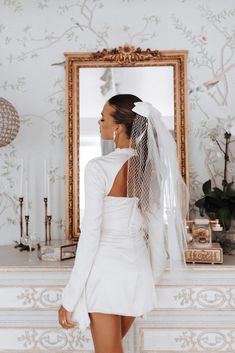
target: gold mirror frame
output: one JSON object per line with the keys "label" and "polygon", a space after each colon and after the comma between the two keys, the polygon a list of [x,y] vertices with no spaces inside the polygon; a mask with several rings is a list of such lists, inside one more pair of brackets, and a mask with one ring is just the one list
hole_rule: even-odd
{"label": "gold mirror frame", "polygon": [[172,66],[174,74],[174,129],[180,169],[188,187],[189,183],[188,150],[187,147],[187,78],[186,70],[187,62],[187,51],[163,51],[137,48],[124,45],[124,46],[109,50],[105,49],[97,52],[87,52],[65,53],[66,67],[66,89],[67,149],[66,198],[67,213],[66,234],[66,239],[78,239],[80,232],[79,193],[79,174],[78,172],[79,160],[79,68],[112,67],[133,67],[156,66]]}

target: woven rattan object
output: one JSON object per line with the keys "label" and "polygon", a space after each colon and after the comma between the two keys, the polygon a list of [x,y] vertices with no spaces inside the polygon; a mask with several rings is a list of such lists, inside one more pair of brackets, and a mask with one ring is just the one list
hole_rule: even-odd
{"label": "woven rattan object", "polygon": [[1,97],[0,98],[0,147],[6,146],[7,145],[13,141],[17,134],[19,130],[20,125],[20,121],[19,116],[16,110],[12,104],[5,99]]}

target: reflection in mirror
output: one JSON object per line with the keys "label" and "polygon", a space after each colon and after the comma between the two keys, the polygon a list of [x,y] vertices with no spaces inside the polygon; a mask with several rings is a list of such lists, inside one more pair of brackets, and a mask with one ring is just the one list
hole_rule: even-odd
{"label": "reflection in mirror", "polygon": [[78,167],[80,174],[80,217],[83,217],[84,207],[84,190],[83,186],[84,180],[84,169],[87,162],[92,158],[102,155],[98,123],[103,106],[108,99],[112,96],[121,93],[128,93],[136,95],[143,100],[151,103],[161,112],[164,122],[170,131],[174,134],[174,87],[173,66],[159,66],[157,67],[139,67],[79,68],[79,104],[80,126],[80,143],[79,156],[80,162]]}
{"label": "reflection in mirror", "polygon": [[[130,93],[138,96],[144,101],[149,101],[160,111],[166,124],[176,139],[178,161],[182,176],[189,186],[187,136],[187,50],[176,50],[164,51],[136,48],[127,44],[121,47],[94,52],[79,52],[65,53],[66,63],[66,117],[67,139],[67,170],[66,177],[67,181],[66,204],[67,215],[66,228],[66,239],[78,239],[80,234],[80,222],[83,216],[84,200],[83,188],[84,174],[84,168],[88,160],[101,155],[101,147],[98,123],[103,106],[108,99],[114,95],[121,93]],[[102,153],[105,154],[103,148],[104,144],[102,142]]]}

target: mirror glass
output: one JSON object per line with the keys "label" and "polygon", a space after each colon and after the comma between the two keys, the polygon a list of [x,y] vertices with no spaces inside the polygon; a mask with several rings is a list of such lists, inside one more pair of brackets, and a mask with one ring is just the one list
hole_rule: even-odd
{"label": "mirror glass", "polygon": [[127,44],[121,47],[94,52],[75,52],[65,53],[66,67],[66,104],[67,153],[66,192],[66,239],[78,239],[81,231],[80,224],[84,211],[84,169],[87,162],[94,157],[107,153],[106,144],[101,145],[98,121],[99,121],[103,107],[107,100],[114,95],[127,93],[136,95],[144,101],[152,103],[161,113],[164,122],[176,140],[177,154],[180,171],[187,185],[189,185],[188,158],[187,136],[188,132],[187,117],[188,106],[187,99],[187,51],[183,50],[164,51],[136,48]]}
{"label": "mirror glass", "polygon": [[78,72],[79,78],[79,95],[78,99],[79,107],[80,131],[79,163],[78,170],[80,177],[79,197],[80,199],[80,217],[83,217],[84,207],[84,168],[87,162],[93,158],[101,155],[101,147],[98,121],[100,118],[103,106],[107,100],[115,94],[124,93],[134,94],[144,101],[150,102],[161,112],[164,122],[174,136],[174,74],[172,66],[149,66],[147,67],[119,67],[79,68]]}

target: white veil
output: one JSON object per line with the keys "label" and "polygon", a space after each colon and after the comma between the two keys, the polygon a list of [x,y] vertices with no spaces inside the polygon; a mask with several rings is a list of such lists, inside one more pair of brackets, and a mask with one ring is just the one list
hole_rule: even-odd
{"label": "white veil", "polygon": [[163,273],[167,268],[177,276],[182,275],[181,270],[185,268],[185,257],[184,252],[187,247],[185,222],[188,209],[188,194],[186,186],[179,170],[175,140],[162,121],[160,112],[149,103],[143,102],[137,102],[132,110],[137,114],[133,124],[130,142],[130,147],[136,149],[136,155],[129,160],[128,171],[127,195],[130,197],[137,196],[139,199],[139,204],[144,220],[144,228],[147,238],[152,269],[155,282],[158,283]]}

